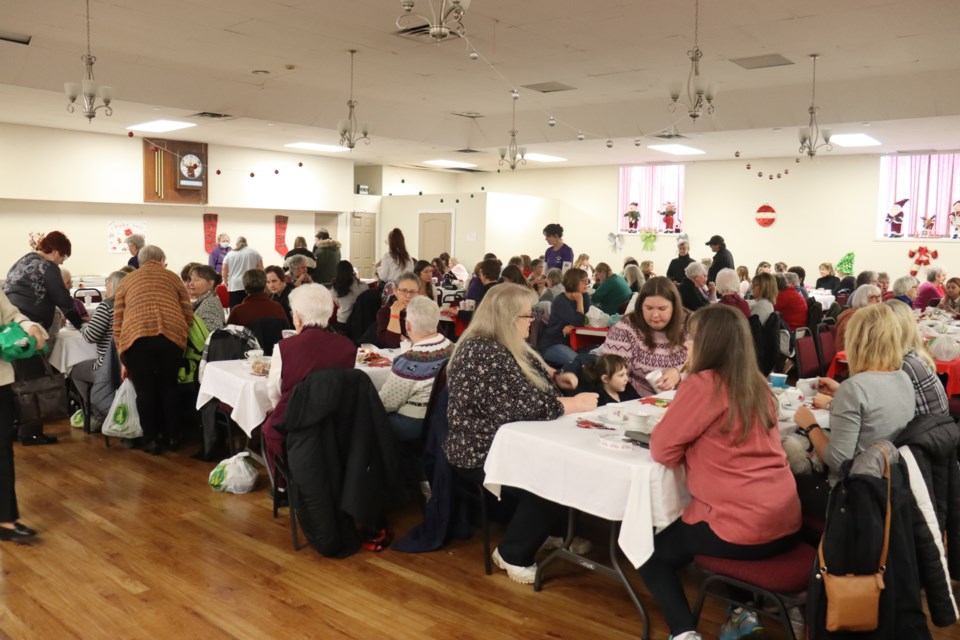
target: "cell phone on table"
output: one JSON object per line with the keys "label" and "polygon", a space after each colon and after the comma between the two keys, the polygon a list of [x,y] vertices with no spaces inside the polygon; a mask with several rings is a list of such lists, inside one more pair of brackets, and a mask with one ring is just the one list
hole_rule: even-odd
{"label": "cell phone on table", "polygon": [[650,434],[634,430],[627,430],[624,434],[626,439],[645,448],[649,448],[650,440]]}

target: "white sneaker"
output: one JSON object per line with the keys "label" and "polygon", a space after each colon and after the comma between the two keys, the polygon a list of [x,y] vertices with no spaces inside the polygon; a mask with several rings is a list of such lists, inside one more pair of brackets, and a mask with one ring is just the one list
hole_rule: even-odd
{"label": "white sneaker", "polygon": [[492,554],[492,560],[496,566],[506,571],[510,579],[522,584],[533,584],[535,580],[537,567],[536,564],[526,567],[510,564],[504,561],[500,554],[498,549],[495,549]]}
{"label": "white sneaker", "polygon": [[[578,555],[584,555],[590,552],[593,547],[590,541],[575,535],[568,550]],[[551,550],[559,548],[563,545],[564,538],[559,536],[548,536],[540,549]]]}
{"label": "white sneaker", "polygon": [[680,634],[676,636],[670,636],[670,640],[702,640],[702,635],[695,631],[689,631]]}

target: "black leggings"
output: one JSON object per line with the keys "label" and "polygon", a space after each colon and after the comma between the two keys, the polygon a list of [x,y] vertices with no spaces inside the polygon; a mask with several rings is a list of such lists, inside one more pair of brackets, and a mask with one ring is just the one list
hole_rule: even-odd
{"label": "black leggings", "polygon": [[742,545],[726,542],[716,535],[704,521],[690,526],[679,519],[654,537],[654,554],[640,567],[639,572],[645,585],[662,609],[671,633],[675,636],[695,629],[695,622],[677,573],[678,569],[692,562],[694,555],[704,555],[739,560],[759,560],[785,552],[794,546],[795,540],[793,535],[767,543],[755,545]]}
{"label": "black leggings", "polygon": [[15,436],[14,429],[14,402],[11,385],[0,386],[0,522],[14,522],[18,520],[19,516],[15,486],[14,455],[13,442]]}
{"label": "black leggings", "polygon": [[120,357],[124,363],[137,395],[137,407],[143,432],[144,441],[148,443],[165,436],[174,436],[179,422],[179,408],[177,390],[177,373],[183,357],[183,350],[162,335],[139,338]]}

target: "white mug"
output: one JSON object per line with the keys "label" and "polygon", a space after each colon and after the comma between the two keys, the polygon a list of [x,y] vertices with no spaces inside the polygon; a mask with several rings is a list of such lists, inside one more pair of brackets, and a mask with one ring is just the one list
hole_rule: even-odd
{"label": "white mug", "polygon": [[245,351],[245,357],[249,360],[263,357],[264,353],[263,349],[256,349],[252,350]]}

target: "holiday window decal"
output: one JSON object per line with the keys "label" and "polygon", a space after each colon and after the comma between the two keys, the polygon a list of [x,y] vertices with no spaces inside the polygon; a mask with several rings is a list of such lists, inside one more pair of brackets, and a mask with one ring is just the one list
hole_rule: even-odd
{"label": "holiday window decal", "polygon": [[108,221],[107,227],[108,253],[129,253],[126,241],[127,237],[136,234],[146,236],[146,224],[143,222],[121,221]]}

